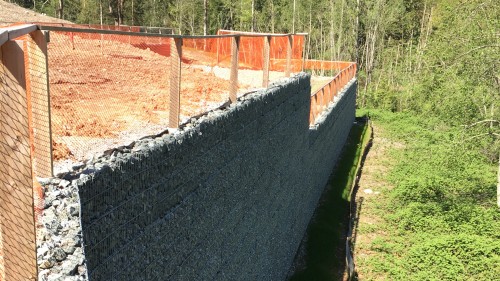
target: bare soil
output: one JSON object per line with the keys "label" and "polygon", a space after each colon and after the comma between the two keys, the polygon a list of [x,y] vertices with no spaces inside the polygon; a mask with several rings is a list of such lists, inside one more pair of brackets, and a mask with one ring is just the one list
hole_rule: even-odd
{"label": "bare soil", "polygon": [[28,9],[23,8],[13,3],[5,2],[4,0],[0,0],[0,26],[18,22],[42,22],[65,23],[71,23],[68,21],[62,20],[38,13]]}
{"label": "bare soil", "polygon": [[[103,139],[102,145],[113,146],[125,140],[130,142],[142,136],[153,134],[166,129],[169,117],[170,69],[170,59],[148,49],[137,48],[130,44],[109,40],[88,39],[63,33],[51,32],[51,41],[48,47],[53,136],[56,144],[56,159],[68,158],[68,150],[75,158],[82,158],[91,148],[106,149],[98,144],[96,139]],[[207,111],[227,101],[228,95],[229,81],[192,64],[199,61],[182,62],[181,77],[180,118],[185,121],[190,117]],[[185,50],[189,56],[203,58],[203,52],[194,50]],[[240,85],[241,92],[247,90],[249,85]]]}
{"label": "bare soil", "polygon": [[[114,36],[107,35],[100,37],[51,31],[48,53],[54,159],[61,160],[81,161],[114,147],[128,144],[142,137],[158,133],[167,129],[169,116],[170,66],[168,45],[153,45],[150,38],[131,37],[127,42],[128,36]],[[186,121],[191,117],[214,109],[228,100],[229,74],[228,61],[224,60],[217,66],[217,59],[214,54],[183,46],[181,77],[180,116],[181,123]],[[68,23],[70,22],[43,15],[7,2],[0,0],[0,26],[18,22],[37,22]],[[240,64],[239,77],[239,95],[262,87],[262,71],[251,70]],[[329,78],[323,77],[312,77],[313,91],[326,83]],[[270,71],[270,82],[283,78],[284,73]]]}
{"label": "bare soil", "polygon": [[[122,36],[105,36],[74,33],[52,32],[48,46],[52,125],[54,144],[54,159],[71,159],[81,161],[115,146],[126,145],[144,136],[156,134],[165,130],[168,126],[170,97],[170,80],[171,64],[170,57],[164,56],[164,49],[170,47],[164,42],[155,46],[149,38]],[[187,47],[183,47],[181,71],[180,119],[183,123],[190,118],[220,106],[229,100],[229,84],[230,69],[214,65],[213,54]],[[262,71],[240,69],[238,77],[239,83],[239,95],[262,87]],[[284,77],[284,73],[272,71],[270,75],[270,82],[275,81]]]}

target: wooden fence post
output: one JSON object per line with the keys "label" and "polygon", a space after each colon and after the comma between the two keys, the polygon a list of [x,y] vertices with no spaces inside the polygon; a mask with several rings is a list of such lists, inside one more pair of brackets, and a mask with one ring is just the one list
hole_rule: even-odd
{"label": "wooden fence post", "polygon": [[270,54],[270,41],[271,37],[269,36],[265,36],[264,39],[263,61],[263,82],[262,87],[267,88],[269,84],[269,74]]}
{"label": "wooden fence post", "polygon": [[293,41],[293,37],[292,35],[288,35],[287,38],[288,38],[287,47],[286,66],[285,75],[286,77],[290,77],[291,73],[291,67],[292,53]]}
{"label": "wooden fence post", "polygon": [[53,176],[52,146],[50,108],[49,82],[48,73],[47,44],[45,35],[42,31],[38,30],[27,36],[27,51],[26,49],[27,57],[26,66],[27,88],[26,86],[30,129],[30,135],[33,167],[34,175],[40,177],[49,177]]}
{"label": "wooden fence post", "polygon": [[[306,51],[306,36],[304,36],[303,39],[302,54],[303,54],[301,67],[301,71],[303,72],[305,67],[307,57],[305,56],[307,56]],[[308,36],[310,36],[309,34]]]}
{"label": "wooden fence post", "polygon": [[332,80],[329,85],[330,89],[331,97],[331,101],[333,101],[335,96],[336,96],[335,87],[335,79],[332,79]]}
{"label": "wooden fence post", "polygon": [[37,276],[35,229],[33,203],[33,180],[30,150],[30,140],[26,94],[26,76],[23,49],[23,41],[7,41],[0,48],[0,118],[1,122],[0,129],[0,229],[1,233],[0,252],[0,276],[6,280],[36,280]]}
{"label": "wooden fence post", "polygon": [[169,128],[179,128],[180,104],[181,77],[181,69],[182,47],[182,38],[172,38],[170,41],[170,91],[169,116]]}
{"label": "wooden fence post", "polygon": [[220,63],[219,52],[220,39],[218,36],[217,41],[216,55],[217,59],[217,65]]}
{"label": "wooden fence post", "polygon": [[231,50],[231,68],[230,77],[229,96],[231,103],[232,103],[236,102],[237,98],[238,82],[238,66],[239,46],[240,38],[239,36],[235,36],[230,39],[232,39]]}

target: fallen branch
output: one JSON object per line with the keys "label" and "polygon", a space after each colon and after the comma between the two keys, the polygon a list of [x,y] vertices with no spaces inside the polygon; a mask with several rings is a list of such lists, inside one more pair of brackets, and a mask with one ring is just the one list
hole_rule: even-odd
{"label": "fallen branch", "polygon": [[500,121],[499,120],[489,119],[484,119],[486,120],[482,120],[468,125],[462,125],[466,128],[470,128],[477,125],[484,123],[495,123],[500,124]]}

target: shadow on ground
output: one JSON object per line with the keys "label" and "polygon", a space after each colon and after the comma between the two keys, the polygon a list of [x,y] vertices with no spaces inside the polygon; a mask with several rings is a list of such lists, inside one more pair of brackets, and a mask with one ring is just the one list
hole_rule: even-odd
{"label": "shadow on ground", "polygon": [[363,141],[365,137],[370,137],[366,135],[367,122],[365,117],[357,118],[351,130],[347,141],[338,163],[332,172],[315,212],[294,262],[294,271],[289,280],[294,281],[318,281],[343,280],[347,278],[346,269],[346,237],[349,225],[350,191],[356,176],[357,166],[363,153]]}

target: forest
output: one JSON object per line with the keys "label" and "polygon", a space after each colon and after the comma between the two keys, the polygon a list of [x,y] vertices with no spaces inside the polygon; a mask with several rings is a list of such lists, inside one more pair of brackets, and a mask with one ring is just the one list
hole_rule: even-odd
{"label": "forest", "polygon": [[[498,71],[499,57],[499,24],[500,10],[495,0],[295,0],[291,1],[279,0],[142,0],[7,0],[45,14],[79,23],[151,26],[176,28],[180,34],[215,34],[218,29],[281,33],[308,32],[307,56],[316,59],[354,61],[358,63],[360,85],[359,102],[360,107],[371,106],[396,111],[412,111],[446,118],[455,125],[468,125],[487,120],[498,120],[498,101],[500,82]],[[484,134],[479,145],[490,148],[488,154],[491,161],[498,158],[497,132],[490,132],[498,123],[490,122],[488,126],[475,126],[469,131],[473,134]]]}
{"label": "forest", "polygon": [[236,0],[10,0],[21,6],[78,23],[113,24],[170,27],[182,34],[213,34],[219,29],[281,33],[308,32],[306,53],[309,58],[328,60],[357,61],[359,90],[356,104],[362,113],[370,114],[384,131],[384,137],[403,144],[404,148],[388,153],[388,183],[394,187],[384,202],[381,226],[388,237],[374,242],[370,250],[378,254],[373,260],[361,263],[366,272],[376,272],[366,280],[492,280],[500,276],[500,122],[500,6],[496,0]]}

